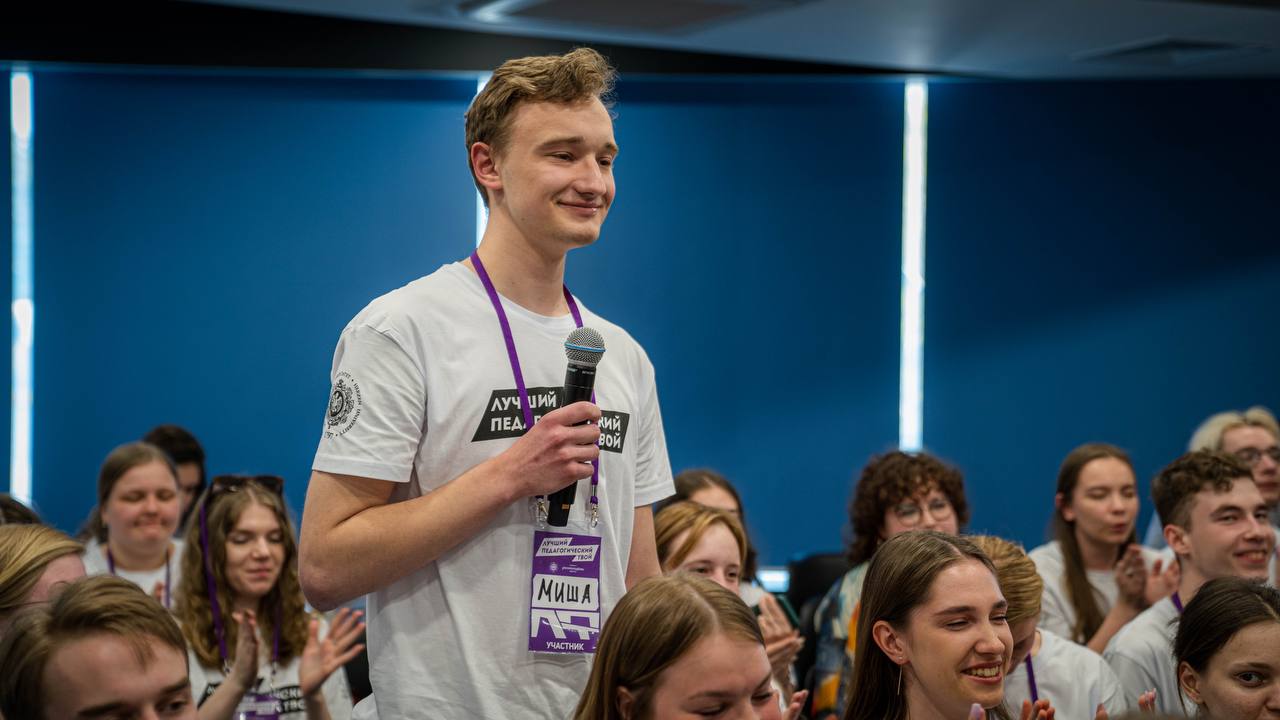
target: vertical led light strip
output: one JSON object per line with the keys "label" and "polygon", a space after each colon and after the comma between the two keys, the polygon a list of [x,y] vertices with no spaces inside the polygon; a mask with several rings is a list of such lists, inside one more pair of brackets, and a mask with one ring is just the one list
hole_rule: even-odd
{"label": "vertical led light strip", "polygon": [[[479,247],[487,225],[487,210],[485,206],[484,199],[477,188],[476,199],[475,246]],[[485,88],[491,76],[491,73],[486,72],[480,74],[477,79],[476,96]]]}
{"label": "vertical led light strip", "polygon": [[32,501],[33,334],[34,328],[33,279],[33,214],[32,155],[33,121],[32,78],[28,71],[14,70],[10,79],[12,196],[12,346],[10,470],[10,495],[29,506]]}
{"label": "vertical led light strip", "polygon": [[923,445],[923,385],[925,220],[927,161],[927,119],[928,97],[927,85],[925,79],[912,79],[905,84],[905,100],[901,291],[899,446],[903,451],[919,451]]}

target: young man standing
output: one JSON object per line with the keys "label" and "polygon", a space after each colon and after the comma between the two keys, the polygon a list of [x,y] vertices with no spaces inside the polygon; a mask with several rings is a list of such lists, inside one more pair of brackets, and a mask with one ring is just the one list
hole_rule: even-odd
{"label": "young man standing", "polygon": [[[614,198],[613,161],[618,152],[606,103],[615,72],[596,51],[580,48],[563,56],[521,58],[499,67],[466,114],[467,144],[472,175],[489,208],[489,223],[476,253],[373,301],[344,329],[335,354],[329,412],[315,460],[302,523],[300,562],[303,588],[314,606],[327,609],[367,593],[370,670],[374,698],[357,706],[356,717],[411,718],[562,718],[570,715],[585,684],[599,627],[629,586],[659,572],[649,505],[673,492],[652,366],[643,351],[623,330],[580,306],[563,284],[566,253],[595,241]],[[566,367],[565,337],[583,324],[600,332],[606,349],[595,382],[595,402],[557,407]],[[578,488],[566,528],[546,526],[544,497],[576,481]]]}
{"label": "young man standing", "polygon": [[1193,709],[1184,707],[1178,690],[1172,644],[1180,611],[1206,581],[1220,577],[1235,576],[1265,582],[1276,541],[1268,521],[1268,507],[1253,480],[1249,469],[1231,456],[1211,449],[1186,453],[1161,471],[1153,482],[1152,495],[1169,546],[1175,554],[1181,571],[1178,588],[1171,596],[1153,604],[1125,626],[1109,641],[1103,656],[1115,671],[1133,704],[1143,692],[1155,689],[1158,712],[1191,716]]}

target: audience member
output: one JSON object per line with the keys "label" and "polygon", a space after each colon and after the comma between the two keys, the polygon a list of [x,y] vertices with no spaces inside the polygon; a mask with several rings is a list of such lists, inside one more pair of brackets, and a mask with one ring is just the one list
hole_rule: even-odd
{"label": "audience member", "polygon": [[[971,709],[999,718],[1009,717],[1003,702],[1004,675],[1014,646],[1006,615],[1007,607],[990,560],[969,540],[929,529],[898,534],[884,542],[869,563],[860,603],[862,619],[857,628],[856,656],[845,720],[950,720],[973,717]],[[1022,717],[1051,718],[1047,702],[1024,706]]]}
{"label": "audience member", "polygon": [[[182,563],[183,581],[177,594],[176,613],[191,649],[190,668],[191,686],[202,717],[223,717],[234,710],[243,713],[259,707],[258,713],[287,720],[340,720],[351,717],[352,702],[344,674],[336,671],[364,646],[355,643],[364,625],[350,609],[339,610],[332,628],[308,616],[297,573],[296,544],[282,495],[283,481],[275,476],[215,476],[187,530]],[[254,631],[259,627],[270,640],[260,639]]]}
{"label": "audience member", "polygon": [[141,440],[151,444],[166,452],[172,460],[176,469],[180,496],[181,518],[180,528],[185,528],[195,502],[206,486],[205,451],[195,436],[184,428],[169,423],[153,427]]}
{"label": "audience member", "polygon": [[7,493],[0,493],[0,525],[11,524],[38,524],[42,522],[37,513]]}
{"label": "audience member", "polygon": [[1198,708],[1197,717],[1207,720],[1257,720],[1280,717],[1280,591],[1253,580],[1230,577],[1209,580],[1186,605],[1174,642],[1179,686],[1188,702]]}
{"label": "audience member", "polygon": [[1139,506],[1135,474],[1125,451],[1104,443],[1089,443],[1073,449],[1062,462],[1058,475],[1053,524],[1055,539],[1029,553],[1045,583],[1040,628],[1082,644],[1100,654],[1117,631],[1147,607],[1172,592],[1177,581],[1177,563],[1165,563],[1156,552],[1136,545],[1135,527]]}
{"label": "audience member", "polygon": [[[747,533],[745,513],[740,495],[731,482],[717,471],[707,468],[681,470],[674,478],[675,493],[658,505],[658,510],[676,502],[689,501],[728,512],[736,516],[744,532]],[[746,561],[742,569],[742,577],[746,582],[741,585],[740,594],[749,606],[759,605],[760,597],[766,592],[757,582],[758,559],[757,552],[751,543],[748,532]]]}
{"label": "audience member", "polygon": [[1049,700],[1056,713],[1065,718],[1093,718],[1099,709],[1113,716],[1123,714],[1129,707],[1118,679],[1100,654],[1037,626],[1041,611],[1043,583],[1035,565],[1020,546],[992,535],[968,538],[991,559],[1003,594],[1008,603],[1007,620],[1013,640],[1012,654],[1004,685],[1006,706],[1021,707],[1025,701]]}
{"label": "audience member", "polygon": [[[1274,526],[1280,526],[1280,439],[1280,425],[1273,414],[1264,407],[1255,406],[1243,411],[1226,411],[1214,414],[1201,423],[1194,432],[1188,445],[1188,451],[1206,449],[1223,451],[1234,456],[1248,466],[1260,493],[1271,509],[1270,523]],[[1146,545],[1155,548],[1165,548],[1162,525],[1157,517],[1153,517],[1146,534]]]}
{"label": "audience member", "polygon": [[169,720],[193,720],[197,717],[187,673],[186,649],[183,636],[170,614],[154,599],[129,582],[115,577],[90,577],[73,582],[52,603],[23,612],[0,641],[0,713],[8,720],[71,720],[79,718],[165,718]]}
{"label": "audience member", "polygon": [[784,714],[771,685],[771,669],[757,622],[750,610],[737,595],[707,579],[683,573],[641,581],[622,598],[604,625],[589,680],[574,713],[573,720],[670,720],[710,716],[793,720],[798,717],[805,693],[794,694]]}
{"label": "audience member", "polygon": [[103,462],[98,479],[98,502],[81,532],[81,539],[87,540],[83,561],[88,575],[114,574],[133,582],[154,595],[167,607],[172,607],[171,596],[181,576],[177,561],[182,549],[181,542],[172,537],[179,519],[177,472],[170,457],[154,445],[135,441],[115,448]]}
{"label": "audience member", "polygon": [[895,451],[871,459],[863,469],[854,491],[849,511],[853,539],[848,552],[851,569],[827,592],[815,615],[815,626],[819,638],[812,686],[814,690],[813,715],[819,718],[839,714],[848,703],[848,684],[854,664],[863,583],[872,557],[881,543],[897,534],[914,529],[938,530],[950,534],[958,533],[968,521],[969,513],[961,472],[926,453],[911,454]]}
{"label": "audience member", "polygon": [[1190,602],[1203,584],[1212,579],[1231,576],[1265,580],[1276,540],[1268,521],[1268,509],[1253,480],[1248,468],[1230,455],[1209,449],[1186,453],[1163,469],[1153,481],[1152,494],[1170,548],[1175,553],[1181,574],[1176,592],[1139,614],[1113,637],[1103,654],[1119,678],[1131,702],[1145,691],[1156,689],[1156,707],[1162,712],[1190,714],[1180,699],[1172,651],[1176,621],[1186,603]]}
{"label": "audience member", "polygon": [[59,531],[40,524],[0,525],[0,634],[4,630],[14,613],[22,609],[51,601],[66,584],[85,576],[85,569],[80,556],[84,546]]}

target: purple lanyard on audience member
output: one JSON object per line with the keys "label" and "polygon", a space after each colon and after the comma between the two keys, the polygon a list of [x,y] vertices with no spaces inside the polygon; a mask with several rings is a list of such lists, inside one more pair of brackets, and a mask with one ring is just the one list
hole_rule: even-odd
{"label": "purple lanyard on audience member", "polygon": [[1177,610],[1179,614],[1183,614],[1183,604],[1177,591],[1175,591],[1171,596],[1171,600],[1173,604]]}
{"label": "purple lanyard on audience member", "polygon": [[1027,672],[1030,691],[1030,697],[1033,704],[1039,700],[1038,691],[1033,666],[1032,658],[1029,652],[1024,661]]}
{"label": "purple lanyard on audience member", "polygon": [[[165,578],[164,585],[163,604],[166,609],[171,608],[171,548],[166,548],[165,563]],[[114,576],[116,575],[116,569],[113,555],[108,545],[106,552],[109,572]]]}
{"label": "purple lanyard on audience member", "polygon": [[[473,252],[470,259],[496,312],[502,331],[520,402],[521,409],[525,423],[525,433],[534,425],[531,407],[523,377],[513,335],[499,296],[477,252]],[[598,461],[592,460],[592,468],[590,506],[592,528],[598,524],[598,502],[597,493],[599,470]],[[567,286],[562,285],[563,293],[577,328],[583,327],[583,322],[578,306]],[[545,495],[536,498],[538,519],[540,524],[544,523],[547,513]],[[590,401],[596,402],[594,389]]]}
{"label": "purple lanyard on audience member", "polygon": [[[212,557],[209,551],[207,520],[208,497],[201,503],[200,522],[200,532],[206,587],[210,602],[213,624],[225,676],[230,674],[226,641],[226,634],[216,590],[216,582],[212,568]],[[277,604],[274,609],[273,622],[272,677],[279,659],[281,618],[281,606]]]}

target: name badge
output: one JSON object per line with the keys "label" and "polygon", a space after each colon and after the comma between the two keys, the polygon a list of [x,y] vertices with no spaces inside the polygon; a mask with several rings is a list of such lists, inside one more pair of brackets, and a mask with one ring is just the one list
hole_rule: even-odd
{"label": "name badge", "polygon": [[277,699],[269,694],[248,692],[241,700],[236,709],[235,720],[279,720],[279,704]]}
{"label": "name badge", "polygon": [[601,537],[536,530],[534,534],[531,586],[529,650],[534,652],[569,654],[591,654],[595,651],[601,624],[600,583],[600,563]]}

